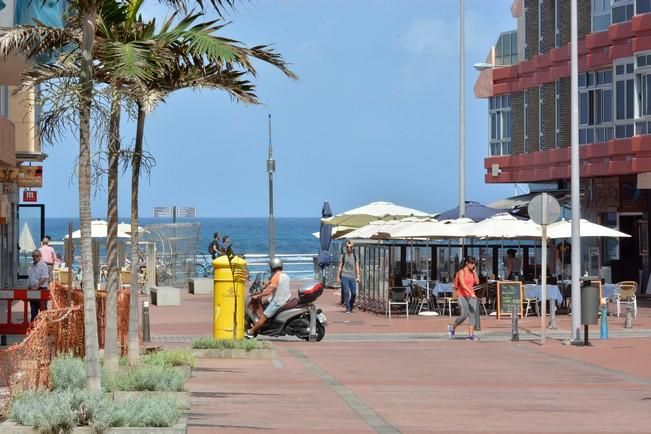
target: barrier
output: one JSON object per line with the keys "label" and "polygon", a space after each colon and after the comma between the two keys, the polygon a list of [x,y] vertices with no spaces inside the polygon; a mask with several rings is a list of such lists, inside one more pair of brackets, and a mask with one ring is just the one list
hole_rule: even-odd
{"label": "barrier", "polygon": [[[40,300],[41,306],[45,305],[50,298],[50,290],[8,289],[2,289],[0,292],[0,336],[5,340],[7,335],[25,335],[29,329],[31,316],[29,300]],[[15,312],[14,306],[18,302],[22,302],[22,308]],[[22,313],[22,315],[16,315]]]}

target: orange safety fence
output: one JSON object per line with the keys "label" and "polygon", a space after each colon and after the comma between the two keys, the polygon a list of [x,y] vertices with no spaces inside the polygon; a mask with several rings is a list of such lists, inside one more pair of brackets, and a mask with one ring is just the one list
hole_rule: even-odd
{"label": "orange safety fence", "polygon": [[[0,351],[0,387],[9,387],[12,394],[22,390],[49,386],[49,363],[57,354],[70,353],[83,357],[85,349],[84,344],[84,326],[83,293],[80,289],[72,289],[72,307],[68,302],[69,290],[58,283],[52,283],[50,287],[51,295],[51,308],[40,312],[28,331],[23,341]],[[118,329],[118,342],[121,354],[125,355],[127,351],[128,317],[129,313],[129,288],[119,290],[117,295]],[[96,294],[98,333],[100,348],[104,348],[104,338],[106,303],[106,292],[99,290]]]}

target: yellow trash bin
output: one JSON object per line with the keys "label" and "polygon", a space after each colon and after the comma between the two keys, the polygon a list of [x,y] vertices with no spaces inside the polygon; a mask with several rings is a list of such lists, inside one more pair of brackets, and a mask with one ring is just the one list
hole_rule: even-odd
{"label": "yellow trash bin", "polygon": [[227,255],[222,255],[212,261],[214,272],[214,285],[213,336],[216,339],[243,339],[246,324],[244,316],[245,308],[245,282],[247,275],[247,262],[242,258],[238,256],[233,257],[229,264]]}

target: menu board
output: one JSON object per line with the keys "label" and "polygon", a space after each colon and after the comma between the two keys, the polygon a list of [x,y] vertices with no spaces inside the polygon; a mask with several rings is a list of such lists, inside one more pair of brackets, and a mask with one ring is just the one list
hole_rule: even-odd
{"label": "menu board", "polygon": [[522,283],[518,281],[501,281],[497,283],[497,317],[498,319],[504,316],[512,316],[513,309],[513,305],[517,306],[517,310],[520,317],[523,313],[522,308],[522,294],[523,292]]}

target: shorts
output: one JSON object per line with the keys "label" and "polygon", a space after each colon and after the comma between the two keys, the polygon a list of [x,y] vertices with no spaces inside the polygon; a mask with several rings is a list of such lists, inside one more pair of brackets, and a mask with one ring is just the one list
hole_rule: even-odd
{"label": "shorts", "polygon": [[270,318],[274,316],[282,306],[278,304],[275,300],[271,300],[264,310],[264,314],[266,318]]}

